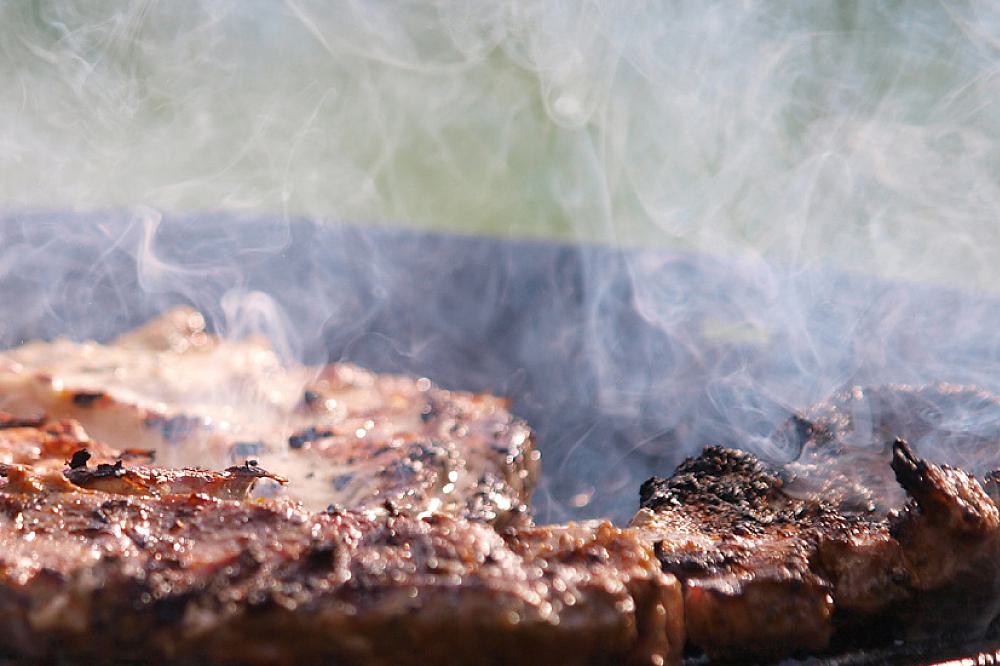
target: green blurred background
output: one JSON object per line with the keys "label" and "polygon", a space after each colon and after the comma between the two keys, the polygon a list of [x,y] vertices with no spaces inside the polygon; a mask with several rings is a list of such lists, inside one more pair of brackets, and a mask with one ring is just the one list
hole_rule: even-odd
{"label": "green blurred background", "polygon": [[807,265],[819,263],[901,278],[993,289],[1000,275],[1000,5],[991,3],[889,2],[505,2],[462,0],[451,2],[169,1],[87,2],[6,0],[0,4],[0,206],[74,210],[146,205],[166,211],[233,210],[512,236],[543,237],[745,253]]}

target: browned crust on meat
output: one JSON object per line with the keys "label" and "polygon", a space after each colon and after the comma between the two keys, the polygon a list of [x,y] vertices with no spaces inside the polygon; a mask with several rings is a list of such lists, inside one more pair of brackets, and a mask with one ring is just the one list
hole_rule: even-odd
{"label": "browned crust on meat", "polygon": [[71,659],[82,663],[130,660],[182,663],[507,663],[525,660],[552,663],[663,663],[676,661],[684,644],[683,604],[679,582],[662,571],[650,546],[633,532],[604,523],[504,529],[428,511],[417,516],[392,505],[382,512],[333,509],[315,514],[289,501],[243,500],[252,482],[273,476],[251,459],[221,472],[132,466],[70,422],[41,422],[0,431],[0,455],[20,462],[0,463],[0,651],[39,660]]}
{"label": "browned crust on meat", "polygon": [[507,663],[527,659],[537,663],[654,663],[676,659],[683,640],[679,585],[661,572],[651,550],[629,533],[606,524],[537,528],[499,535],[489,527],[438,515],[421,518],[344,512],[311,514],[284,503],[244,503],[191,495],[154,498],[97,493],[13,493],[0,491],[0,648],[36,658],[177,660],[222,663],[299,663],[321,659],[345,663]]}
{"label": "browned crust on meat", "polygon": [[259,479],[270,479],[281,484],[287,483],[286,479],[264,470],[254,461],[248,461],[243,465],[231,467],[222,472],[186,468],[178,469],[166,469],[147,467],[127,467],[120,458],[112,464],[105,463],[90,467],[85,464],[67,469],[63,475],[78,488],[128,495],[148,495],[202,493],[222,499],[247,499]]}
{"label": "browned crust on meat", "polygon": [[671,478],[647,480],[641,491],[642,508],[632,523],[652,540],[664,570],[676,574],[684,583],[689,639],[713,657],[754,656],[774,659],[799,651],[824,650],[835,633],[843,643],[875,621],[891,636],[963,635],[980,637],[1000,609],[1000,582],[995,562],[1000,550],[1000,525],[997,508],[976,480],[963,471],[918,459],[902,439],[894,442],[891,468],[910,500],[902,511],[885,519],[874,513],[847,513],[836,502],[788,496],[784,475],[745,452],[710,446],[698,457],[685,461]]}
{"label": "browned crust on meat", "polygon": [[[540,459],[530,427],[507,410],[507,401],[492,395],[445,391],[427,381],[387,375],[373,375],[352,366],[334,364],[324,368],[317,379],[305,389],[300,409],[306,422],[315,418],[315,423],[297,429],[287,438],[288,455],[312,461],[320,476],[328,469],[325,480],[331,490],[332,500],[353,507],[376,508],[391,499],[398,507],[416,511],[429,509],[493,523],[499,526],[530,523],[530,499],[540,474]],[[384,395],[386,401],[378,408],[353,414],[344,424],[323,425],[327,402],[346,390],[361,390]],[[379,424],[415,421],[407,430],[386,434]]]}
{"label": "browned crust on meat", "polygon": [[643,484],[640,494],[643,508],[632,522],[652,539],[664,570],[676,574],[684,583],[687,626],[691,642],[717,657],[751,654],[764,658],[779,657],[798,650],[813,651],[824,648],[833,634],[833,601],[829,583],[812,571],[809,560],[816,542],[807,527],[826,518],[822,507],[805,505],[782,494],[782,477],[746,452],[710,446],[700,456],[685,461],[669,479],[651,479]]}
{"label": "browned crust on meat", "polygon": [[264,340],[224,340],[205,331],[205,318],[191,308],[172,309],[107,345],[62,341],[30,343],[0,355],[0,407],[23,417],[47,415],[80,420],[92,436],[121,449],[133,447],[158,451],[160,465],[218,467],[256,457],[264,467],[293,481],[283,488],[261,483],[262,491],[281,494],[320,510],[330,504],[377,509],[389,501],[406,510],[445,512],[502,526],[530,523],[530,498],[539,474],[540,456],[527,423],[509,413],[509,401],[496,396],[444,390],[428,380],[371,372],[344,362],[313,368],[282,362]]}

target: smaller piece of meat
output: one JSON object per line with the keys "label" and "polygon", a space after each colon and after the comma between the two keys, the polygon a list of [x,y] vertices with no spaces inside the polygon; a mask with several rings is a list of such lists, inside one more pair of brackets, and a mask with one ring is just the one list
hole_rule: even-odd
{"label": "smaller piece of meat", "polygon": [[816,651],[826,646],[832,634],[833,600],[829,583],[811,571],[810,560],[815,550],[814,531],[817,523],[825,518],[823,507],[793,500],[782,493],[782,478],[747,452],[710,446],[698,457],[683,462],[670,479],[651,479],[644,483],[640,492],[642,508],[630,524],[651,540],[664,569],[683,580],[687,628],[690,641],[713,657],[728,657],[749,654],[764,658],[777,658],[798,650]]}
{"label": "smaller piece of meat", "polygon": [[641,509],[631,523],[653,542],[664,569],[683,580],[688,634],[692,643],[713,657],[752,656],[773,659],[794,653],[822,651],[834,637],[840,645],[867,638],[875,623],[886,635],[912,638],[944,635],[980,637],[1000,610],[1000,575],[995,564],[1000,553],[1000,526],[996,506],[976,480],[963,471],[919,460],[901,439],[893,443],[890,469],[909,498],[905,508],[886,517],[878,512],[848,512],[837,500],[788,494],[785,474],[745,452],[710,446],[700,456],[684,461],[671,478],[647,480],[640,492]]}
{"label": "smaller piece of meat", "polygon": [[907,635],[917,637],[944,633],[952,636],[978,638],[982,636],[1000,613],[1000,511],[976,479],[962,470],[943,465],[937,466],[916,458],[902,440],[897,440],[893,448],[892,468],[898,481],[911,498],[902,513],[892,516],[890,523],[891,534],[900,545],[906,566],[908,585],[912,593],[899,610],[902,625]]}

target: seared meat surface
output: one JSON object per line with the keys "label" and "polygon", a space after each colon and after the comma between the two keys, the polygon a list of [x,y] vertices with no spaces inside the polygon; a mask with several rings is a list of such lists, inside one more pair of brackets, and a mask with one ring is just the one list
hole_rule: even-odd
{"label": "seared meat surface", "polygon": [[980,477],[1000,467],[1000,397],[976,388],[946,384],[925,386],[890,385],[871,387],[855,386],[842,390],[789,421],[776,439],[796,455],[796,459],[785,468],[794,478],[788,492],[803,496],[821,496],[847,511],[875,512],[884,515],[903,506],[907,498],[888,464],[892,457],[892,443],[897,437],[906,440],[915,454],[945,461]]}
{"label": "seared meat surface", "polygon": [[798,501],[783,494],[781,477],[747,452],[710,446],[698,457],[685,461],[669,479],[652,478],[641,487],[641,509],[631,523],[652,541],[665,571],[675,573],[684,583],[689,640],[713,656],[737,656],[743,651],[764,657],[778,657],[798,649],[815,650],[825,647],[832,634],[833,601],[829,583],[815,574],[809,564],[815,550],[814,527],[829,516],[822,505]]}
{"label": "seared meat surface", "polygon": [[851,512],[822,497],[804,498],[787,493],[787,473],[764,464],[749,453],[714,446],[682,464],[670,479],[650,478],[641,489],[641,509],[631,523],[652,541],[665,571],[676,574],[684,584],[685,610],[690,641],[714,657],[752,656],[775,659],[794,652],[823,650],[834,637],[843,638],[869,631],[875,623],[889,635],[908,637],[947,634],[980,637],[998,612],[1000,584],[996,563],[1000,552],[1000,522],[997,507],[976,480],[963,471],[919,460],[901,439],[892,445],[892,460],[886,464],[908,498],[904,508],[886,517],[875,511]]}
{"label": "seared meat surface", "polygon": [[189,468],[166,469],[147,466],[155,457],[151,452],[134,449],[119,451],[103,443],[91,439],[79,424],[69,419],[41,419],[34,421],[18,420],[0,412],[0,475],[6,478],[5,487],[9,491],[28,492],[45,489],[67,492],[71,490],[88,489],[128,495],[153,495],[195,493],[223,499],[247,499],[258,481],[267,478],[282,484],[288,481],[261,468],[255,460],[218,472]]}
{"label": "seared meat surface", "polygon": [[136,447],[156,451],[160,465],[223,467],[254,459],[292,482],[283,488],[265,482],[261,487],[272,494],[287,493],[315,510],[334,504],[357,508],[380,508],[389,500],[404,509],[440,511],[498,523],[516,522],[525,515],[540,463],[528,425],[510,414],[502,398],[441,390],[427,380],[375,373],[344,363],[315,368],[285,363],[263,339],[225,340],[206,333],[204,317],[192,310],[178,307],[107,345],[64,341],[30,343],[0,354],[0,407],[20,418],[60,417],[78,420],[93,437],[121,449]]}
{"label": "seared meat surface", "polygon": [[890,637],[982,636],[1000,612],[1000,473],[981,486],[974,475],[921,458],[923,450],[940,452],[980,473],[996,465],[1000,398],[958,387],[850,389],[790,421],[776,439],[799,455],[781,468],[736,450],[715,446],[684,462],[669,479],[651,478],[641,488],[641,509],[627,529],[601,522],[532,528],[527,506],[539,469],[530,431],[497,397],[445,391],[425,380],[375,374],[345,363],[313,368],[284,363],[262,340],[225,341],[206,333],[199,313],[179,308],[107,345],[64,341],[33,343],[0,355],[0,432],[0,651],[46,660],[101,661],[140,654],[142,659],[188,663],[663,663],[677,660],[686,639],[713,658],[774,659],[850,644],[875,631]]}
{"label": "seared meat surface", "polygon": [[[0,651],[44,660],[69,658],[84,663],[137,659],[150,662],[299,664],[304,663],[662,663],[675,661],[683,644],[683,609],[678,581],[661,570],[650,546],[632,532],[601,523],[495,530],[491,526],[436,513],[414,514],[334,509],[313,513],[288,500],[240,500],[230,481],[267,475],[254,466],[218,473],[195,470],[164,470],[98,461],[117,452],[86,438],[77,425],[59,423],[19,424],[0,431],[0,453],[9,461],[0,465]],[[81,443],[96,451],[92,459],[72,448]],[[22,453],[33,439],[35,453]],[[95,485],[94,477],[117,480]]]}

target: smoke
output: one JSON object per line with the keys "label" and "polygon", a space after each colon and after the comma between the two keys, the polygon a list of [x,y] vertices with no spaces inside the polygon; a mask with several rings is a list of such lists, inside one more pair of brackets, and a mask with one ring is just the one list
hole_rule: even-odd
{"label": "smoke", "polygon": [[[708,440],[742,445],[780,458],[786,454],[768,437],[786,416],[848,383],[955,381],[999,388],[996,291],[1000,250],[1000,10],[985,3],[765,2],[255,2],[5,3],[0,9],[0,198],[6,210],[0,273],[5,288],[4,341],[63,332],[106,337],[173,301],[192,302],[224,335],[267,334],[286,358],[362,360],[376,367],[425,374],[457,388],[506,391],[539,428],[550,482],[542,494],[553,518],[627,511],[645,474],[661,472]],[[568,246],[398,235],[372,223],[514,239],[556,239]],[[336,231],[337,221],[363,224]]]}
{"label": "smoke", "polygon": [[552,235],[719,250],[719,245],[809,262],[817,261],[909,279],[960,281],[987,288],[994,282],[981,244],[998,240],[989,220],[997,202],[997,12],[986,6],[951,7],[935,3],[733,3],[365,2],[290,2],[205,2],[181,11],[170,3],[148,1],[87,6],[55,2],[11,3],[2,8],[0,134],[3,200],[11,204],[88,208],[140,204],[167,210],[237,209],[536,236]]}

